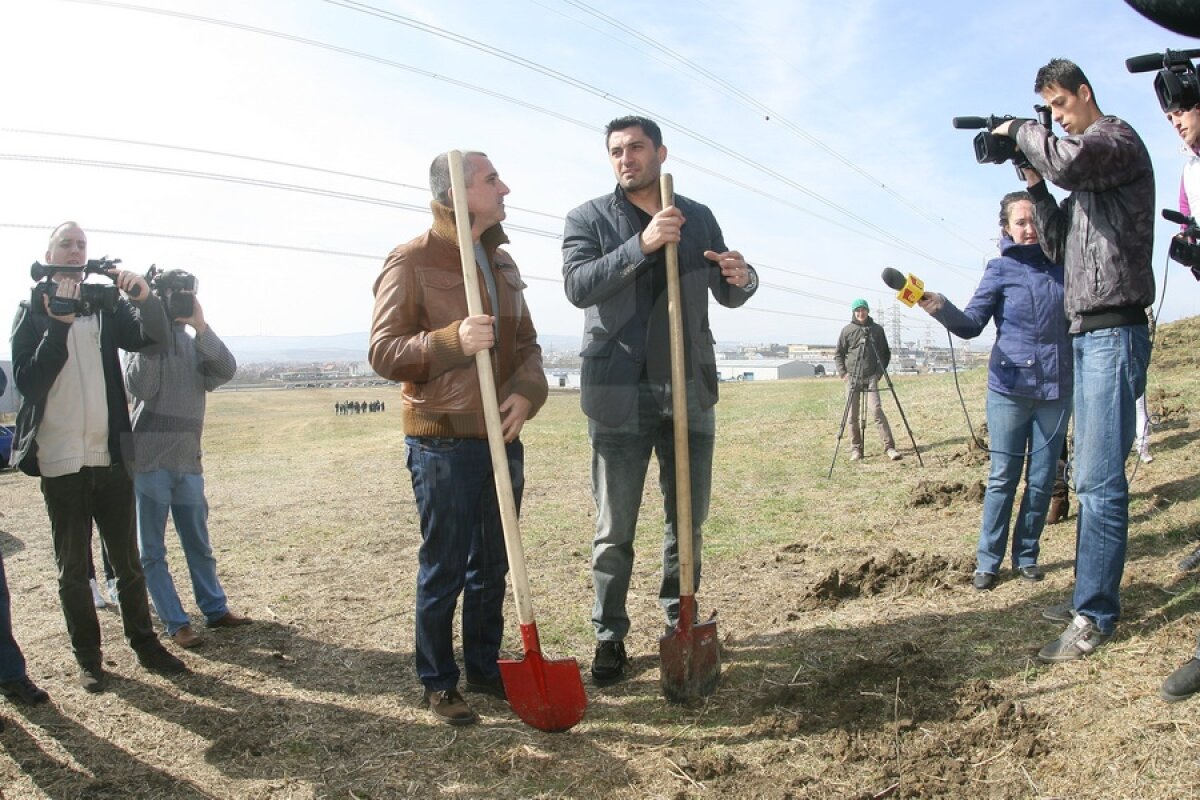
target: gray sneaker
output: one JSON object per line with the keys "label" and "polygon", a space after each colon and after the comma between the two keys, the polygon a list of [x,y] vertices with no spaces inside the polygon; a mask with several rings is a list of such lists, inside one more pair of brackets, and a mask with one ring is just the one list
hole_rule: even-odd
{"label": "gray sneaker", "polygon": [[1102,634],[1092,621],[1081,615],[1076,615],[1063,633],[1055,640],[1044,646],[1036,656],[1040,662],[1050,664],[1077,660],[1091,653],[1110,639],[1112,634]]}
{"label": "gray sneaker", "polygon": [[1072,605],[1072,601],[1068,600],[1063,602],[1046,607],[1042,610],[1041,615],[1046,620],[1065,624],[1072,622],[1075,617],[1075,611]]}

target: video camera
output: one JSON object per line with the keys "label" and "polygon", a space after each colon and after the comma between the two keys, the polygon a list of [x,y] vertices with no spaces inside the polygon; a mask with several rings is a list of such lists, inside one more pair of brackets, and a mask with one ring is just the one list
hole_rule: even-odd
{"label": "video camera", "polygon": [[1173,51],[1168,49],[1162,54],[1155,53],[1132,57],[1126,60],[1126,66],[1129,72],[1136,73],[1158,70],[1154,83],[1155,93],[1164,113],[1189,110],[1200,104],[1200,77],[1190,59],[1200,56],[1200,49]]}
{"label": "video camera", "polygon": [[166,307],[168,318],[172,320],[191,318],[195,312],[194,298],[199,284],[195,276],[181,269],[161,270],[152,264],[144,277],[151,288],[160,298]]}
{"label": "video camera", "polygon": [[[105,257],[97,260],[90,260],[79,266],[46,265],[36,262],[30,268],[31,278],[38,282],[31,291],[31,308],[36,313],[44,313],[43,297],[49,298],[49,311],[56,315],[78,314],[87,315],[102,311],[112,312],[116,310],[120,292],[115,284],[116,277],[109,273],[122,261]],[[57,296],[57,284],[49,279],[56,273],[74,273],[80,275],[79,298],[66,298]],[[114,285],[85,283],[87,276],[92,274],[103,275],[113,281]]]}
{"label": "video camera", "polygon": [[[1011,160],[1020,179],[1024,168],[1031,168],[1031,164],[1011,137],[994,135],[991,131],[1005,122],[1018,119],[1012,115],[998,116],[993,115],[985,117],[974,116],[954,117],[951,125],[957,129],[985,129],[976,135],[973,141],[975,156],[978,163],[988,163],[1001,164]],[[1049,129],[1052,123],[1051,111],[1047,106],[1035,105],[1038,123]]]}
{"label": "video camera", "polygon": [[1200,228],[1197,224],[1195,218],[1169,209],[1163,209],[1161,213],[1165,220],[1184,226],[1184,230],[1172,239],[1169,249],[1169,257],[1184,266],[1192,268],[1193,273],[1200,281],[1200,245]]}

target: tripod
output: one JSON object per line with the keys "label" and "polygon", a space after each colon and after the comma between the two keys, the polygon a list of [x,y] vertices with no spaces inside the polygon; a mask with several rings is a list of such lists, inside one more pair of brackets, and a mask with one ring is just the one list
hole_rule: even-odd
{"label": "tripod", "polygon": [[[859,352],[855,367],[855,372],[851,379],[851,386],[847,392],[847,398],[838,432],[834,451],[827,477],[831,478],[833,470],[854,400],[867,394],[870,390],[861,380],[865,362],[865,349],[869,346],[876,363],[882,367],[883,363],[879,356],[870,328],[864,328],[856,348]],[[923,460],[895,389],[886,368],[882,368],[881,373],[895,401],[903,423],[919,463],[923,468]],[[860,422],[862,426],[861,441],[865,438],[866,413],[860,402]]]}

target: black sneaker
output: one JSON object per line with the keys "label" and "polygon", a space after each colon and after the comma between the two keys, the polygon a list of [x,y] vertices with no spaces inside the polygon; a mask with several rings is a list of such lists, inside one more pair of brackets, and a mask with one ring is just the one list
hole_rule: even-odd
{"label": "black sneaker", "polygon": [[507,700],[506,693],[501,674],[489,678],[467,671],[465,679],[465,691],[473,693],[486,694],[503,701]]}
{"label": "black sneaker", "polygon": [[105,691],[106,687],[106,674],[102,666],[99,662],[80,664],[78,680],[80,685],[85,691],[91,693],[99,693]]}
{"label": "black sneaker", "polygon": [[591,670],[592,677],[597,686],[607,686],[618,682],[627,677],[627,673],[630,662],[627,656],[623,641],[602,641],[597,644]]}
{"label": "black sneaker", "polygon": [[1091,653],[1110,639],[1112,634],[1102,634],[1092,621],[1086,617],[1077,614],[1072,621],[1058,638],[1044,646],[1037,655],[1039,661],[1049,664],[1077,660]]}
{"label": "black sneaker", "polygon": [[187,673],[188,669],[184,662],[169,652],[165,648],[158,646],[137,653],[138,662],[147,670],[166,675]]}
{"label": "black sneaker", "polygon": [[26,676],[15,680],[0,682],[0,693],[18,703],[28,705],[36,705],[48,701],[49,697],[48,693],[37,686]]}
{"label": "black sneaker", "polygon": [[470,707],[456,687],[448,690],[438,690],[426,689],[424,693],[424,703],[438,720],[447,724],[455,726],[469,725],[478,722],[478,716]]}
{"label": "black sneaker", "polygon": [[1039,566],[1035,564],[1019,567],[1017,571],[1021,579],[1030,582],[1038,582],[1044,580],[1044,574]]}
{"label": "black sneaker", "polygon": [[974,573],[973,584],[974,588],[978,591],[986,591],[992,589],[996,582],[997,577],[995,574],[978,571]]}
{"label": "black sneaker", "polygon": [[1046,607],[1042,610],[1041,615],[1045,620],[1067,624],[1073,621],[1076,614],[1071,599],[1063,602]]}
{"label": "black sneaker", "polygon": [[1171,703],[1177,702],[1187,699],[1200,690],[1200,660],[1193,658],[1165,679],[1160,689],[1160,697],[1165,701]]}

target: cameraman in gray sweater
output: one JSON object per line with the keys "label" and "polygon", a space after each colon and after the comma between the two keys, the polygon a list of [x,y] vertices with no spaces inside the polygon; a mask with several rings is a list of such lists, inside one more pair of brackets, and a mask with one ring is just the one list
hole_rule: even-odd
{"label": "cameraman in gray sweater", "polygon": [[131,433],[138,536],[141,562],[152,603],[169,636],[181,647],[192,648],[204,640],[193,631],[169,573],[164,542],[167,514],[171,513],[192,580],[193,595],[210,628],[249,625],[251,619],[231,613],[218,576],[207,529],[208,506],[204,491],[201,455],[201,438],[206,408],[206,394],[229,381],[236,372],[236,359],[207,323],[195,290],[195,278],[181,269],[152,274],[151,285],[162,300],[173,323],[169,340],[126,357],[125,384],[134,401]]}

